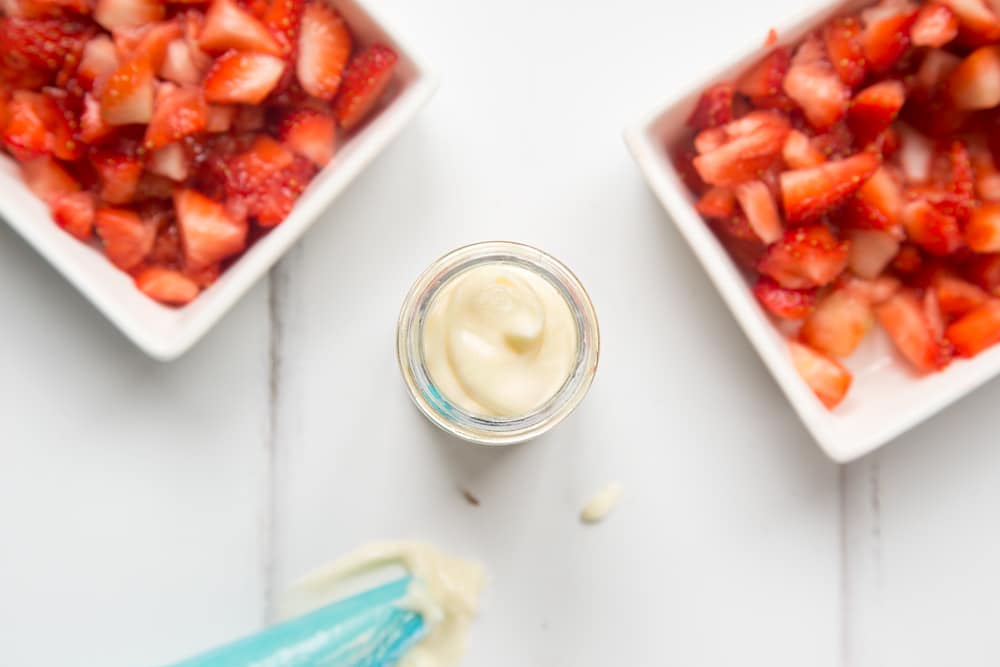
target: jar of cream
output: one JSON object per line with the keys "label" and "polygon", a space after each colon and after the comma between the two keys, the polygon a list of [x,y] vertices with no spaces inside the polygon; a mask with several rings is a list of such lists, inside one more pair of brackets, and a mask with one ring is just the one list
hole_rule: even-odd
{"label": "jar of cream", "polygon": [[577,277],[559,261],[536,248],[509,242],[484,242],[461,248],[439,259],[418,278],[404,301],[397,330],[397,353],[402,375],[415,404],[432,423],[449,433],[472,442],[489,445],[513,444],[537,437],[563,420],[582,401],[595,375],[599,354],[599,329],[593,305]]}

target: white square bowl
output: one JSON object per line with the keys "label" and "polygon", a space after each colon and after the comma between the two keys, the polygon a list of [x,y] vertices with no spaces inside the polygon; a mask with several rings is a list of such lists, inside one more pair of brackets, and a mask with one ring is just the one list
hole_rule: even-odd
{"label": "white square bowl", "polygon": [[[827,411],[796,372],[789,355],[787,343],[752,294],[747,279],[694,208],[694,201],[672,164],[667,150],[686,130],[685,123],[703,90],[713,83],[731,79],[762,57],[761,35],[748,35],[746,55],[700,78],[625,132],[625,139],[646,180],[698,258],[735,317],[812,435],[828,456],[838,462],[847,462],[870,452],[943,409],[1000,372],[1000,345],[968,361],[956,361],[944,372],[921,377],[910,371],[906,362],[897,356],[887,336],[877,326],[845,365],[852,371],[855,380],[844,402],[833,411]],[[781,43],[792,43],[833,15],[872,4],[871,0],[855,0],[848,2],[813,4],[814,9],[779,32]],[[752,391],[746,391],[747,400],[752,400]]]}
{"label": "white square bowl", "polygon": [[53,222],[45,205],[26,188],[12,159],[0,156],[0,215],[108,318],[142,350],[163,362],[177,358],[199,340],[258,279],[300,238],[347,185],[381,152],[432,96],[437,81],[387,25],[356,0],[333,0],[362,46],[378,41],[392,47],[400,57],[386,101],[366,124],[341,144],[332,162],[319,172],[295,205],[288,218],[249,248],[211,287],[201,293],[190,305],[177,309],[163,306],[143,295],[128,276],[114,267],[99,251],[72,238]]}

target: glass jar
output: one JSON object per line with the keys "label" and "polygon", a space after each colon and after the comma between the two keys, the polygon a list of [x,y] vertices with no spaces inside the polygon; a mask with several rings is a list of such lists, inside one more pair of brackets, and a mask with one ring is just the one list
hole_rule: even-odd
{"label": "glass jar", "polygon": [[[482,242],[457,249],[437,260],[417,279],[403,303],[397,330],[397,355],[401,371],[411,397],[423,414],[439,428],[464,440],[485,445],[509,445],[532,439],[548,431],[568,416],[584,398],[596,373],[599,355],[599,327],[593,304],[578,278],[562,263],[546,253],[530,246],[509,242]],[[565,300],[575,320],[577,332],[576,360],[572,370],[560,389],[542,406],[527,414],[509,417],[484,416],[471,413],[453,403],[435,387],[425,363],[423,337],[425,318],[435,298],[443,287],[462,273],[476,267],[497,264],[518,267],[529,271],[549,282]]]}

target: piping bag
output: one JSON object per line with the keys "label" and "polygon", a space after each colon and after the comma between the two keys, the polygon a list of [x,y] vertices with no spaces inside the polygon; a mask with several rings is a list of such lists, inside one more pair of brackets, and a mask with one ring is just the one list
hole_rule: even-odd
{"label": "piping bag", "polygon": [[450,557],[430,546],[414,542],[387,542],[370,544],[299,581],[281,600],[281,615],[287,619],[257,633],[177,663],[169,667],[390,667],[454,667],[464,651],[465,634],[476,612],[485,574],[478,564]]}

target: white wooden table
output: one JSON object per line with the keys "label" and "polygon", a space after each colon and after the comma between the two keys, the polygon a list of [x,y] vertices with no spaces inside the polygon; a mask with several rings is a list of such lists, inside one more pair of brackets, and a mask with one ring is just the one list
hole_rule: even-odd
{"label": "white wooden table", "polygon": [[[828,462],[813,445],[693,258],[641,181],[620,140],[620,129],[696,72],[720,50],[731,51],[800,6],[798,0],[694,3],[533,1],[377,0],[440,72],[443,88],[419,119],[334,206],[294,252],[189,355],[167,366],[141,356],[11,231],[0,228],[0,312],[4,312],[0,374],[0,664],[24,667],[59,665],[157,666],[259,627],[271,617],[276,593],[303,572],[373,538],[418,538],[486,562],[493,581],[465,663],[479,667],[648,665],[887,666],[996,665],[1000,660],[1000,444],[997,433],[1000,384],[993,383],[880,452],[845,469]],[[587,401],[568,423],[539,442],[505,450],[475,449],[438,434],[410,407],[392,355],[396,311],[412,279],[436,256],[463,243],[494,237],[535,243],[564,259],[587,283],[600,314],[604,344],[600,373]],[[611,478],[623,481],[626,500],[606,524],[584,528],[575,518],[582,501]],[[481,507],[466,504],[460,486],[480,496]]]}

